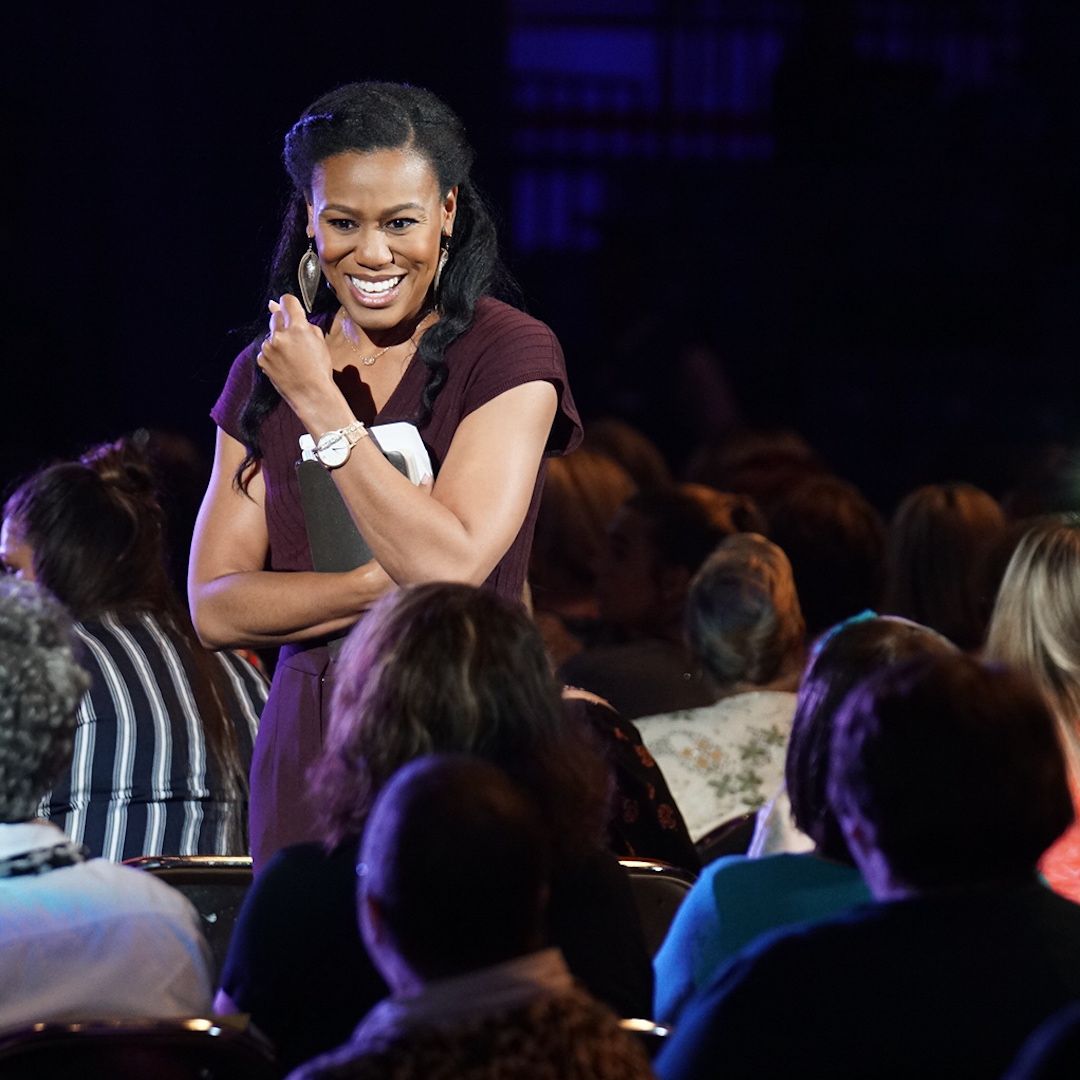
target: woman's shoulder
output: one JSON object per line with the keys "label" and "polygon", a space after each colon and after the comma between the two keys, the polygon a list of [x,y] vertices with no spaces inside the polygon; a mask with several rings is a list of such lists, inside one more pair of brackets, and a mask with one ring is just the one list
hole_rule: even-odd
{"label": "woman's shoulder", "polygon": [[561,366],[563,362],[562,349],[555,334],[547,324],[515,307],[492,297],[483,297],[477,302],[472,322],[467,330],[451,347],[456,353],[479,356],[496,351],[504,361],[507,355],[520,354],[523,360],[534,363],[545,358],[555,358]]}

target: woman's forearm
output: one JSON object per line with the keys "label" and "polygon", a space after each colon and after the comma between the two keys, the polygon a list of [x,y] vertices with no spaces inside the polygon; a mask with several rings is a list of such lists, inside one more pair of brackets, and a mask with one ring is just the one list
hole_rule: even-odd
{"label": "woman's forearm", "polygon": [[[526,516],[557,403],[554,387],[544,381],[515,386],[467,416],[460,424],[431,493],[414,486],[385,459],[372,438],[360,438],[345,465],[333,471],[334,479],[355,521],[379,563],[398,585],[437,580],[482,583],[510,547]],[[351,413],[339,397],[324,408],[313,408],[301,417],[314,435],[351,424]]]}
{"label": "woman's forearm", "polygon": [[194,624],[201,641],[210,648],[274,646],[290,642],[315,640],[347,630],[371,604],[392,587],[393,583],[380,566],[373,562],[347,573],[249,571],[226,574],[191,587],[191,604]]}

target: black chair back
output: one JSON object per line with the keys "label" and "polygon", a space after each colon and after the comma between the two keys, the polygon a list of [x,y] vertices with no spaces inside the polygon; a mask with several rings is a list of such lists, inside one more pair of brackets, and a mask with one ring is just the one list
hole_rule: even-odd
{"label": "black chair back", "polygon": [[694,843],[703,866],[723,856],[745,854],[749,848],[753,835],[756,822],[756,811],[751,811],[732,818],[711,830]]}
{"label": "black chair back", "polygon": [[250,857],[219,856],[147,856],[126,860],[125,864],[150,872],[180,891],[189,899],[200,915],[204,934],[210,947],[214,962],[213,981],[217,985],[238,913],[252,880],[252,861]]}
{"label": "black chair back", "polygon": [[204,1019],[156,1021],[152,1020],[98,1021],[79,1023],[42,1023],[0,1036],[0,1075],[8,1080],[192,1080],[279,1080],[284,1071],[275,1063],[270,1046],[254,1031],[236,1028]]}
{"label": "black chair back", "polygon": [[629,875],[631,885],[647,945],[651,955],[655,955],[663,941],[679,906],[694,883],[694,876],[686,871],[657,860],[630,858],[619,859],[620,864]]}

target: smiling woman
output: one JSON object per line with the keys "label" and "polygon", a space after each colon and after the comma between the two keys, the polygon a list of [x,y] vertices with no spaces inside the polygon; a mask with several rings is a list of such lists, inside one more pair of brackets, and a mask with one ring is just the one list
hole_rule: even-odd
{"label": "smiling woman", "polygon": [[[286,137],[285,162],[295,189],[283,226],[268,289],[269,331],[240,354],[212,414],[219,428],[215,468],[194,537],[189,588],[196,628],[207,645],[283,645],[251,770],[251,836],[257,866],[282,845],[310,838],[318,792],[309,792],[305,771],[321,750],[324,693],[333,674],[327,643],[345,633],[378,596],[394,586],[441,579],[484,584],[507,598],[521,598],[546,455],[567,452],[581,439],[559,343],[547,327],[492,297],[503,281],[494,227],[470,177],[472,153],[457,115],[426,90],[398,84],[362,83],[332,91],[309,107]],[[310,435],[375,559],[347,573],[313,573],[295,466],[303,434]],[[367,424],[414,423],[430,455],[435,477],[415,487],[391,466],[368,435]]]}

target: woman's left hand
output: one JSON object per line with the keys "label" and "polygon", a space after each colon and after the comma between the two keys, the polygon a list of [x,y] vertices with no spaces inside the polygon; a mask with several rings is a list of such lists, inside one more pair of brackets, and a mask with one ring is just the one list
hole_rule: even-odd
{"label": "woman's left hand", "polygon": [[321,328],[309,322],[300,301],[292,294],[284,294],[279,303],[270,300],[270,333],[263,343],[257,356],[258,365],[270,379],[280,395],[298,415],[322,397],[335,392],[331,357]]}

